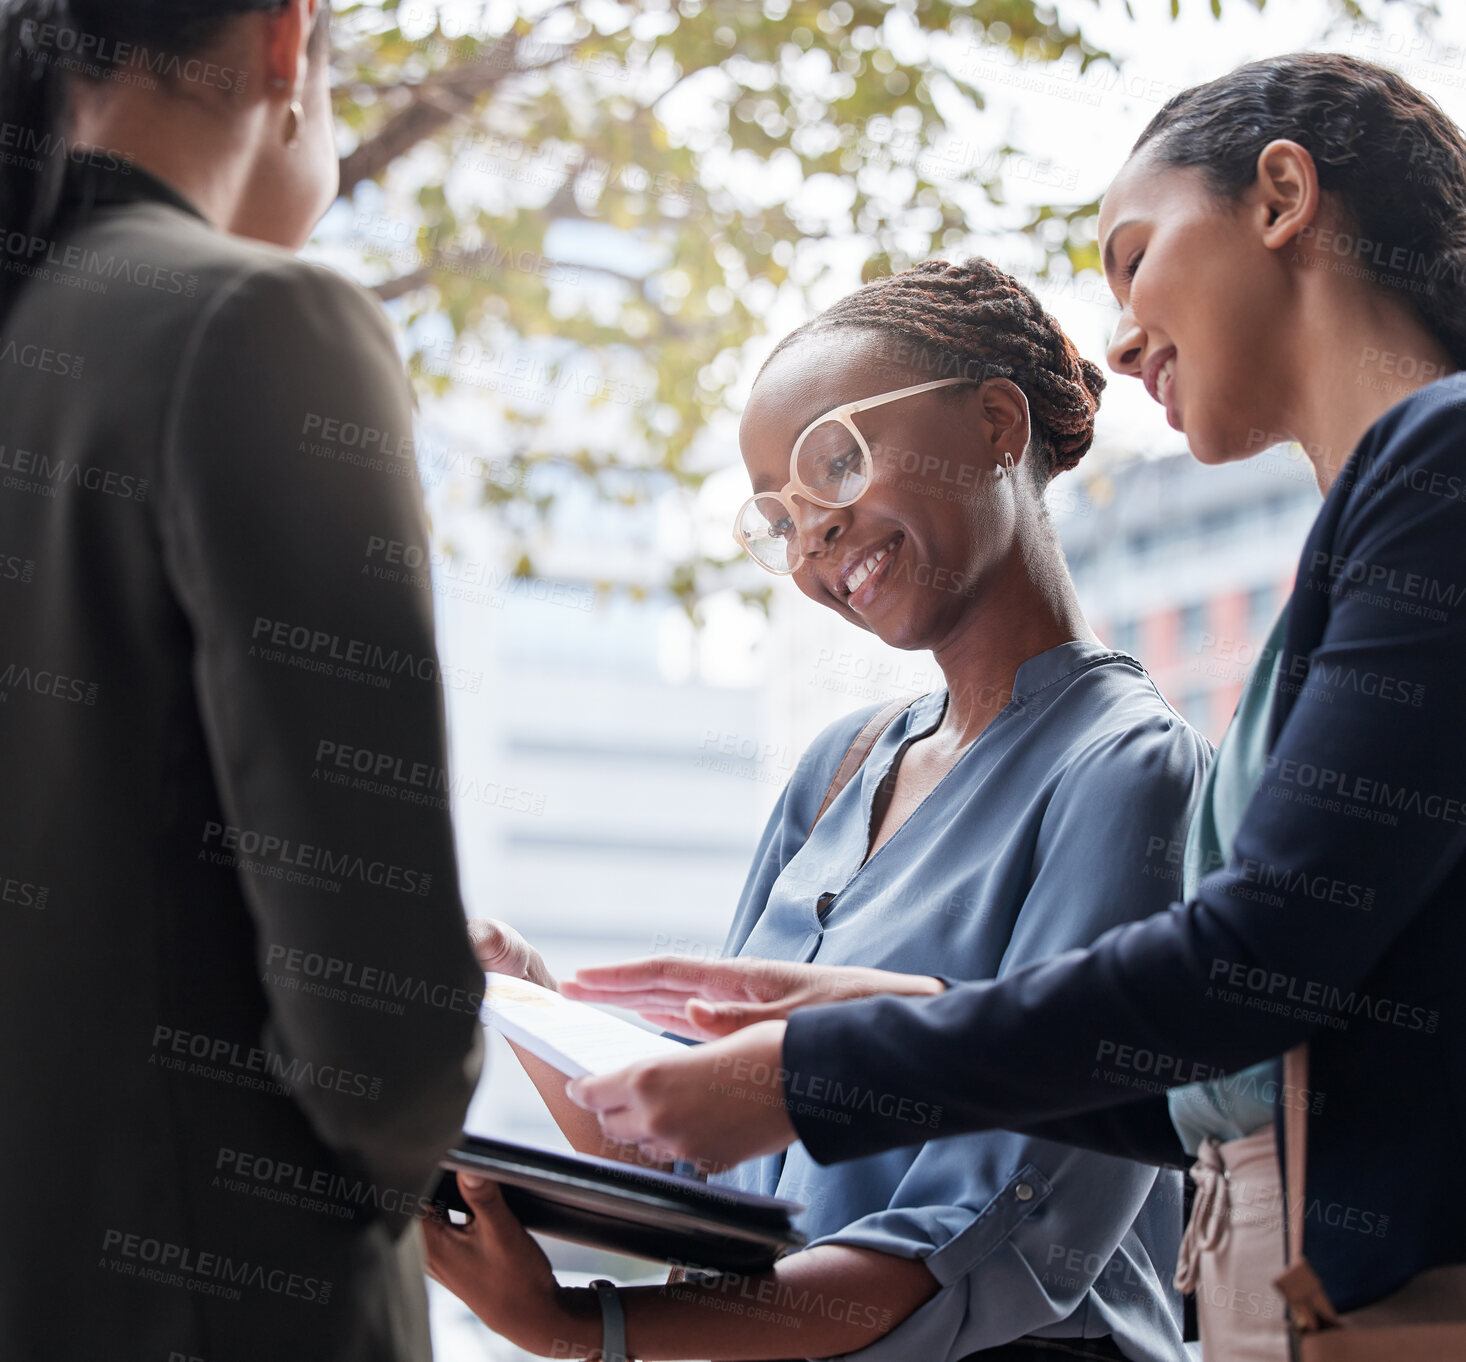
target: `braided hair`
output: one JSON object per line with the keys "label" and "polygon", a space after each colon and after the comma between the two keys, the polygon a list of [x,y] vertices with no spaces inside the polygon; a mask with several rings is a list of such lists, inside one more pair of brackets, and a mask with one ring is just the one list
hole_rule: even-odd
{"label": "braided hair", "polygon": [[1031,290],[984,258],[973,257],[960,264],[935,259],[868,283],[785,337],[770,355],[770,359],[802,337],[848,328],[874,331],[900,343],[899,355],[908,368],[937,377],[1008,378],[1027,395],[1030,412],[1035,475],[1040,483],[1076,465],[1092,444],[1095,416],[1106,380],[1097,365],[1085,359]]}

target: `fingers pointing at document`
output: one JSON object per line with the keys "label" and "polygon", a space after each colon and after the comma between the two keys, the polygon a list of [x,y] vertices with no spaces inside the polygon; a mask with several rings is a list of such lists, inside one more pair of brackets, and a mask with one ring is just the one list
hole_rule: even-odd
{"label": "fingers pointing at document", "polygon": [[629,1009],[668,1031],[696,1040],[712,1040],[761,1022],[784,1019],[797,1008],[882,994],[923,997],[944,990],[938,979],[862,967],[826,966],[744,957],[700,961],[666,955],[580,970],[560,988],[567,998]]}
{"label": "fingers pointing at document", "polygon": [[565,1092],[577,1105],[597,1115],[605,1138],[637,1146],[650,1158],[695,1161],[720,1168],[785,1148],[797,1138],[786,1111],[781,1056],[785,1022],[768,1021],[747,1027],[732,1037],[688,1049],[685,1055],[643,1062],[613,1074],[583,1077],[570,1083]]}

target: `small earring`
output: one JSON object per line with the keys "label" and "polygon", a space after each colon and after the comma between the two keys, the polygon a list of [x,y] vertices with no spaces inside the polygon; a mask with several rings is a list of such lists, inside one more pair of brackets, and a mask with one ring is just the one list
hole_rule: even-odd
{"label": "small earring", "polygon": [[1013,458],[1010,452],[1004,450],[1003,455],[1003,465],[995,468],[994,474],[995,478],[1001,478],[1012,475],[1014,471],[1014,463]]}
{"label": "small earring", "polygon": [[288,110],[285,132],[284,143],[285,147],[294,148],[299,144],[301,130],[305,116],[301,100],[297,98],[290,103]]}

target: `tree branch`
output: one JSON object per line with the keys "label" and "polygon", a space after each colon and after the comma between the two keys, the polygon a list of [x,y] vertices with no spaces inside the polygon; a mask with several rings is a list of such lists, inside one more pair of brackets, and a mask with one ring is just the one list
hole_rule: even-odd
{"label": "tree branch", "polygon": [[[489,246],[474,251],[452,254],[439,252],[417,269],[398,275],[372,286],[371,290],[383,304],[415,290],[432,284],[436,273],[462,274],[475,272],[481,266],[494,263],[503,254],[500,246]],[[627,283],[646,299],[647,293],[646,278],[606,266],[586,263],[571,263],[542,258],[544,270],[560,269],[591,272]]]}
{"label": "tree branch", "polygon": [[[546,69],[561,60],[575,48],[575,43],[567,43],[554,62],[519,65],[518,51],[526,35],[512,32],[475,60],[440,70],[410,87],[410,103],[390,117],[378,131],[340,161],[340,195],[347,198],[362,181],[378,177],[392,162],[463,114],[468,112],[505,77]],[[540,18],[540,24],[552,14],[574,6],[564,3]]]}

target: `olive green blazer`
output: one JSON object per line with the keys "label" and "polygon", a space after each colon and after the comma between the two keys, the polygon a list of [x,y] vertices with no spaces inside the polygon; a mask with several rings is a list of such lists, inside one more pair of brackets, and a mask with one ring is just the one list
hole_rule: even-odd
{"label": "olive green blazer", "polygon": [[7,1222],[0,1244],[0,1351],[13,1358],[233,1362],[429,1358],[420,1237],[411,1216],[462,1119],[482,1058],[476,998],[484,983],[466,939],[445,788],[405,791],[372,771],[445,768],[444,689],[476,680],[437,661],[429,588],[371,572],[381,544],[427,544],[412,454],[410,393],[385,317],[366,293],[332,272],[215,230],[175,192],[135,167],[73,169],[63,215],[47,240],[7,242],[0,262],[29,276],[0,329],[0,815],[0,1158]]}

